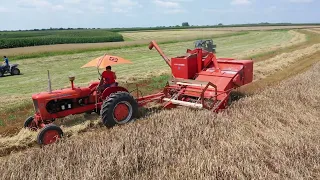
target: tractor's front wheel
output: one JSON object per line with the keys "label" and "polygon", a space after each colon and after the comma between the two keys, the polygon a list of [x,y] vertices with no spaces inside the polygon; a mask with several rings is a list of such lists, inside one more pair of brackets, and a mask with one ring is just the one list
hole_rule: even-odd
{"label": "tractor's front wheel", "polygon": [[31,116],[27,118],[24,123],[24,128],[34,129],[32,128],[34,128],[32,124],[34,120],[34,118],[35,117]]}
{"label": "tractor's front wheel", "polygon": [[46,125],[39,133],[37,139],[38,144],[42,145],[46,145],[51,144],[56,142],[63,137],[63,132],[61,128],[55,125],[51,124],[50,125]]}
{"label": "tractor's front wheel", "polygon": [[127,92],[116,92],[118,93],[111,94],[103,103],[101,112],[102,120],[103,124],[108,127],[112,127],[117,124],[121,125],[127,123],[136,117],[138,113],[138,105],[135,99]]}

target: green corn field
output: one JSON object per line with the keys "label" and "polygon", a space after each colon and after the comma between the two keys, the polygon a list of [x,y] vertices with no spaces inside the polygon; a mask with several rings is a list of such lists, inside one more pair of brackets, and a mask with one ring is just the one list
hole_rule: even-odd
{"label": "green corn field", "polygon": [[4,32],[0,32],[0,49],[33,46],[45,45],[60,44],[84,43],[114,42],[124,41],[123,36],[117,33],[104,30],[66,30],[60,31],[55,30],[51,31],[32,31]]}

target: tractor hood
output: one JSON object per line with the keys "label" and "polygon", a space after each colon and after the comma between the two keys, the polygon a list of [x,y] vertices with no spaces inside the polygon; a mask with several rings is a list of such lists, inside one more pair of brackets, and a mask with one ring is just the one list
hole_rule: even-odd
{"label": "tractor hood", "polygon": [[42,92],[37,94],[33,94],[32,97],[32,99],[37,100],[42,99],[51,100],[58,99],[62,99],[79,98],[84,97],[89,95],[91,91],[91,89],[86,87],[87,88],[73,88],[75,89],[70,88],[58,90],[55,90],[51,92]]}

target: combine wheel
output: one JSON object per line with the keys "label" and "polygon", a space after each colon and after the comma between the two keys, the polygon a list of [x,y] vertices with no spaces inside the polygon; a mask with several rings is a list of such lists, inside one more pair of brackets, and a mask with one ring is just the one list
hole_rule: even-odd
{"label": "combine wheel", "polygon": [[63,134],[63,132],[60,127],[56,126],[56,125],[51,124],[46,126],[39,132],[37,139],[38,144],[42,145],[46,145],[54,143],[58,140],[62,138]]}
{"label": "combine wheel", "polygon": [[129,93],[125,92],[116,92],[118,93],[111,94],[108,98],[108,99],[103,102],[102,110],[101,111],[102,121],[104,125],[108,127],[112,127],[117,124],[121,125],[126,123],[130,121],[136,117],[138,112],[138,105],[136,101]]}
{"label": "combine wheel", "polygon": [[1,70],[0,72],[0,77],[3,77],[4,75],[4,74]]}

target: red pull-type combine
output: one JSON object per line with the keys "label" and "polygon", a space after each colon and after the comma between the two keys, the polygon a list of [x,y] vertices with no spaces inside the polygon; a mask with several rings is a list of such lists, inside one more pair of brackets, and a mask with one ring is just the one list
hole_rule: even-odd
{"label": "red pull-type combine", "polygon": [[204,108],[216,111],[225,108],[230,100],[230,92],[234,89],[246,84],[253,82],[253,60],[238,60],[227,58],[221,58],[217,59],[214,53],[198,48],[193,50],[187,49],[187,55],[183,56],[175,57],[170,60],[164,54],[155,41],[152,41],[149,46],[149,49],[156,48],[159,53],[171,69],[173,79],[168,82],[162,93],[164,93],[160,100],[165,102],[164,107],[172,108],[178,105],[199,108]]}

